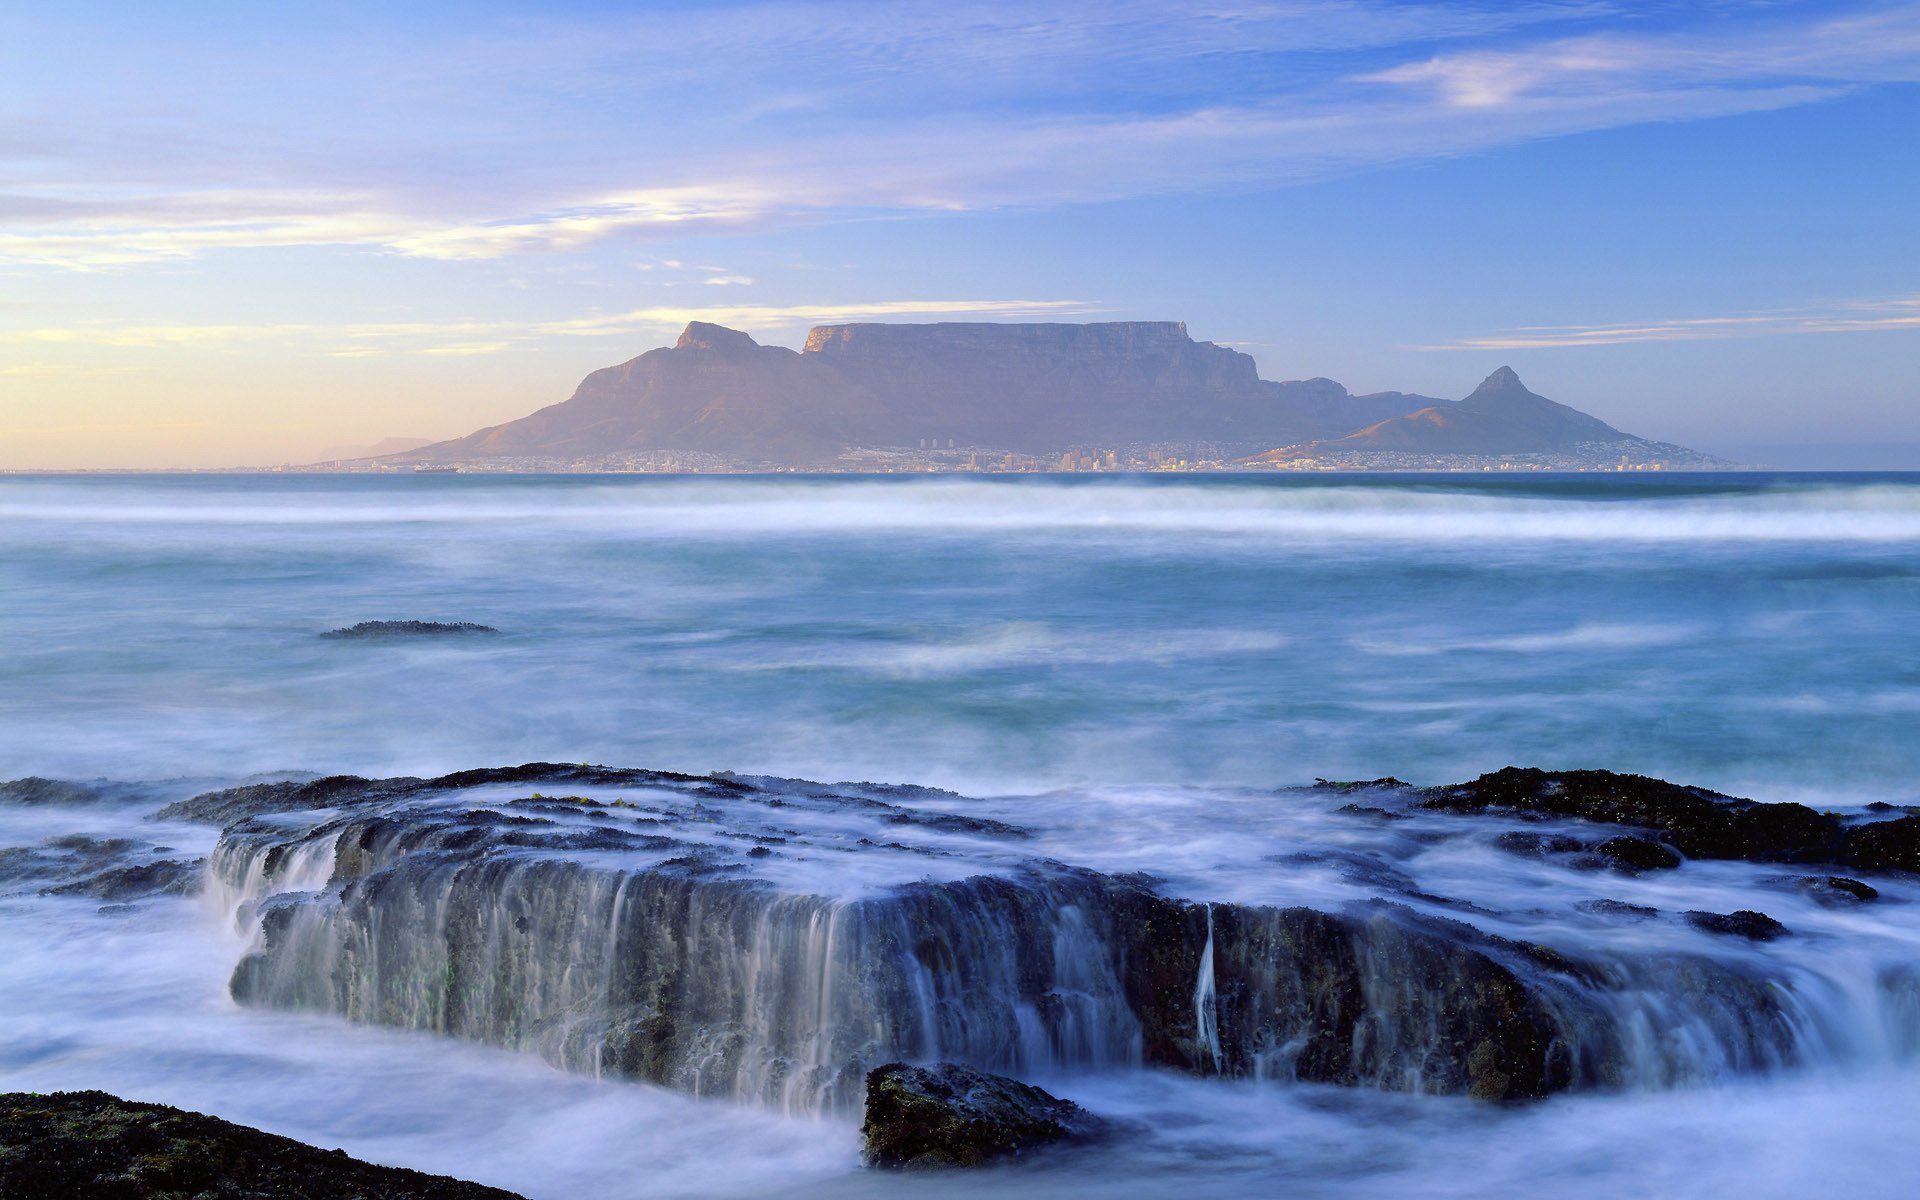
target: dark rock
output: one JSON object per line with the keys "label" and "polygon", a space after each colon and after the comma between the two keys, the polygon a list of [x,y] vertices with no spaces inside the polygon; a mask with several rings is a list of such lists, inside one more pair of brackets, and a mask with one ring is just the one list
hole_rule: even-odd
{"label": "dark rock", "polygon": [[1345,814],[1365,817],[1378,821],[1396,821],[1409,819],[1409,815],[1378,807],[1350,803],[1340,807],[1336,811]]}
{"label": "dark rock", "polygon": [[361,622],[351,626],[331,630],[318,635],[330,639],[367,639],[451,635],[498,634],[499,630],[485,625],[469,622],[430,622],[414,620],[376,620]]}
{"label": "dark rock", "polygon": [[1780,875],[1766,878],[1759,882],[1782,889],[1800,891],[1813,901],[1826,907],[1841,908],[1851,907],[1879,898],[1878,890],[1858,880],[1837,876]]}
{"label": "dark rock", "polygon": [[1576,910],[1598,915],[1613,916],[1641,920],[1650,919],[1658,915],[1659,909],[1652,907],[1639,905],[1612,899],[1600,899],[1577,903]]}
{"label": "dark rock", "polygon": [[1755,941],[1770,941],[1786,935],[1789,931],[1778,921],[1763,913],[1751,910],[1738,910],[1728,915],[1701,911],[1690,911],[1683,914],[1688,923],[1701,930],[1717,934],[1740,937]]}
{"label": "dark rock", "polygon": [[376,1200],[520,1200],[513,1193],[441,1176],[372,1164],[248,1127],[162,1105],[126,1101],[102,1092],[0,1093],[0,1195],[15,1200],[307,1200],[320,1196]]}
{"label": "dark rock", "polygon": [[1391,776],[1370,780],[1348,781],[1335,781],[1317,777],[1312,790],[1329,791],[1341,794],[1382,790],[1411,790],[1412,785]]}
{"label": "dark rock", "polygon": [[1533,768],[1508,767],[1461,785],[1426,789],[1420,807],[1434,811],[1475,813],[1493,810],[1548,817],[1570,817],[1661,832],[1672,846],[1687,857],[1768,862],[1829,863],[1867,869],[1920,872],[1920,815],[1849,825],[1841,817],[1792,803],[1762,803],[1642,776],[1594,770],[1549,772]]}
{"label": "dark rock", "polygon": [[47,894],[88,896],[110,901],[119,902],[159,895],[189,895],[198,892],[202,883],[204,863],[163,860],[132,866],[112,868],[82,879],[44,889]]}
{"label": "dark rock", "polygon": [[958,814],[925,813],[909,810],[903,810],[889,818],[890,823],[898,825],[910,825],[947,832],[970,833],[1003,838],[1022,839],[1030,837],[1028,831],[1001,821]]}
{"label": "dark rock", "polygon": [[1855,825],[1847,829],[1843,837],[1844,854],[1832,861],[1860,868],[1920,872],[1920,816],[1910,815],[1901,818]]}
{"label": "dark rock", "polygon": [[104,798],[98,789],[75,782],[32,776],[0,782],[0,804],[13,804],[25,806],[86,804]]}
{"label": "dark rock", "polygon": [[1681,859],[1668,848],[1644,838],[1629,836],[1618,836],[1601,843],[1597,850],[1614,868],[1636,873],[1645,871],[1672,869],[1680,865]]}
{"label": "dark rock", "polygon": [[1500,834],[1495,839],[1495,846],[1510,853],[1533,857],[1541,857],[1576,853],[1589,849],[1588,844],[1576,838],[1564,835],[1518,831],[1513,831]]}
{"label": "dark rock", "polygon": [[920,1067],[895,1062],[871,1070],[867,1077],[863,1134],[865,1164],[884,1169],[975,1167],[1018,1156],[1036,1148],[1094,1134],[1101,1123],[1077,1105],[1031,1085],[954,1064]]}

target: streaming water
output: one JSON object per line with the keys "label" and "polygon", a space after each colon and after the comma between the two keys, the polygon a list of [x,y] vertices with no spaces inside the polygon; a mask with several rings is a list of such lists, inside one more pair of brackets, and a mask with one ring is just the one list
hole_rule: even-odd
{"label": "streaming water", "polygon": [[[1920,1002],[1891,979],[1920,961],[1919,888],[1885,879],[1876,905],[1835,909],[1731,862],[1635,877],[1583,873],[1495,848],[1503,823],[1432,817],[1380,827],[1279,789],[1323,776],[1449,782],[1511,762],[1615,768],[1830,809],[1920,801],[1920,736],[1920,480],[1900,476],[1583,479],[606,479],[0,476],[0,775],[167,781],[88,807],[0,805],[0,852],[74,834],[210,854],[215,829],[146,820],[162,803],[247,777],[298,771],[416,774],[535,759],[933,784],[984,798],[913,801],[1029,827],[1027,853],[1111,873],[1151,871],[1169,894],[1205,902],[1210,956],[1216,904],[1336,906],[1373,895],[1448,897],[1489,934],[1616,960],[1632,1085],[1509,1110],[1460,1099],[1139,1071],[1100,974],[1098,921],[1069,903],[1049,928],[1067,1015],[1015,1030],[1024,1071],[1101,1112],[1137,1122],[1120,1142],[989,1175],[915,1180],[929,1194],[1903,1196],[1920,1156],[1907,1132],[1920,1112]],[[857,1172],[857,1134],[844,1110],[717,1101],[552,1069],[532,1054],[233,1003],[225,986],[253,931],[234,917],[267,890],[315,886],[332,866],[330,846],[267,875],[242,861],[203,896],[106,905],[0,879],[0,1088],[96,1087],[202,1109],[372,1158],[494,1182],[536,1196],[889,1195],[895,1182]],[[911,881],[995,869],[994,844],[933,832],[942,861],[792,849],[759,867],[777,887],[828,898],[827,915]],[[1715,1011],[1671,1007],[1672,981],[1644,973],[1676,954],[1778,982],[1779,1036],[1743,1042]],[[1607,921],[1578,907],[1603,898],[1675,912],[1763,907],[1794,935],[1765,945],[1718,938],[1673,919]],[[752,962],[832,961],[837,935],[825,915],[760,925]],[[484,622],[500,634],[385,642],[319,639],[329,627],[400,618]],[[1192,985],[1194,1036],[1220,1062],[1217,1001],[1205,972]],[[801,822],[819,847],[850,830],[825,811]]]}

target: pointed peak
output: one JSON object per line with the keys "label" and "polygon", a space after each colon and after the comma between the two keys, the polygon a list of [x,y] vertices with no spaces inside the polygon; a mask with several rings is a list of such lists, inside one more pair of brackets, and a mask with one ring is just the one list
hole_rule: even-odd
{"label": "pointed peak", "polygon": [[1503,366],[1486,377],[1462,403],[1477,401],[1488,402],[1524,399],[1535,396],[1520,379],[1511,367]]}
{"label": "pointed peak", "polygon": [[695,320],[687,325],[675,345],[676,349],[695,348],[717,350],[742,350],[757,349],[758,345],[748,334],[713,323]]}

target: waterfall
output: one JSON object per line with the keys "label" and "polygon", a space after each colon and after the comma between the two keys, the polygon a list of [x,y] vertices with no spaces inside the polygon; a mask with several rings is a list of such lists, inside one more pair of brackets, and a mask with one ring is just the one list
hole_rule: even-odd
{"label": "waterfall", "polygon": [[256,940],[233,974],[232,994],[243,1003],[318,1011],[537,1052],[563,1067],[811,1113],[858,1103],[865,1071],[887,1060],[950,1060],[1016,1076],[1161,1065],[1198,1073],[1504,1098],[1536,1097],[1571,1088],[1659,1087],[1829,1061],[1920,1053],[1917,976],[1864,957],[1843,969],[1811,951],[1797,957],[1706,939],[1565,954],[1382,900],[1334,910],[1174,900],[1142,880],[1013,857],[975,873],[827,892],[748,869],[749,862],[651,832],[650,817],[632,817],[636,833],[497,812],[441,808],[319,818],[308,826],[246,821],[227,830],[213,861],[217,893]]}
{"label": "waterfall", "polygon": [[1215,999],[1216,988],[1214,956],[1214,933],[1212,905],[1206,904],[1206,939],[1200,958],[1193,994],[1196,1023],[1196,1041],[1205,1052],[1213,1073],[1218,1074],[1222,1071],[1222,1056]]}

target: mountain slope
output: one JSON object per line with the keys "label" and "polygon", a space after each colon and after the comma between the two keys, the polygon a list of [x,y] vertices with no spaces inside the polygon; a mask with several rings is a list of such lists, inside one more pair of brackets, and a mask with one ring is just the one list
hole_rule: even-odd
{"label": "mountain slope", "polygon": [[520,419],[397,456],[397,462],[471,461],[505,457],[578,458],[633,452],[703,452],[746,461],[801,464],[828,462],[850,447],[978,446],[1047,455],[1067,447],[1156,443],[1217,443],[1239,454],[1313,438],[1336,437],[1367,423],[1445,401],[1394,393],[1354,397],[1332,380],[1264,382],[1247,354],[1190,338],[1183,323],[1002,324],[944,323],[918,325],[849,324],[816,327],[801,352],[759,345],[745,333],[695,321],[674,345],[589,375],[569,399]]}
{"label": "mountain slope", "polygon": [[1282,447],[1247,460],[1257,463],[1387,453],[1422,456],[1509,456],[1518,455],[1601,456],[1620,453],[1657,452],[1660,457],[1687,451],[1627,434],[1596,418],[1529,391],[1512,369],[1503,366],[1487,377],[1469,396],[1454,404],[1433,405],[1374,423],[1342,437]]}

